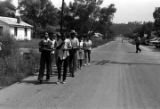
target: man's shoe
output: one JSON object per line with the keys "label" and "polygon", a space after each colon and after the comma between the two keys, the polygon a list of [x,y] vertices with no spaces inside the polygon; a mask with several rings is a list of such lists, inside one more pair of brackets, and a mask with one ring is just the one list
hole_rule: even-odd
{"label": "man's shoe", "polygon": [[43,83],[43,80],[39,80],[38,83],[41,84]]}
{"label": "man's shoe", "polygon": [[58,84],[62,83],[58,80],[56,83],[57,84]]}
{"label": "man's shoe", "polygon": [[66,81],[63,81],[62,84],[66,84]]}

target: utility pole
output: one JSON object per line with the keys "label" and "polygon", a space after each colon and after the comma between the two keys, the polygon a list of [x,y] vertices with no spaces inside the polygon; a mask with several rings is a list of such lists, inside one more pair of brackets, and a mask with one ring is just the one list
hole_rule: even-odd
{"label": "utility pole", "polygon": [[61,13],[61,17],[60,28],[60,32],[63,37],[63,20],[64,8],[64,0],[62,0]]}

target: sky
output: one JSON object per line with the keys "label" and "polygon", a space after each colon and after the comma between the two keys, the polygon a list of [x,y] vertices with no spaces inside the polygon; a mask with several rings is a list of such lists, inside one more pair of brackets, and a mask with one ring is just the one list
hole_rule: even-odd
{"label": "sky", "polygon": [[[114,15],[113,22],[116,23],[126,23],[132,21],[132,22],[135,21],[154,21],[153,17],[153,13],[156,7],[160,7],[160,0],[102,0],[104,1],[102,5],[102,7],[106,7],[110,5],[109,4],[113,3],[113,5],[114,3],[117,10],[115,14]],[[53,2],[54,6],[58,7],[62,6],[61,5],[62,0],[50,0]],[[19,0],[13,0],[14,3],[17,7],[17,1]],[[74,1],[72,0],[66,0],[64,1],[68,4],[70,1]],[[1,1],[3,0],[0,0]]]}

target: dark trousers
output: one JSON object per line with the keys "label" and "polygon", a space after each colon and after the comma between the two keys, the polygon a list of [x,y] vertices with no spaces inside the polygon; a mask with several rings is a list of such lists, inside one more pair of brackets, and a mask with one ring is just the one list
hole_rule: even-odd
{"label": "dark trousers", "polygon": [[55,54],[51,54],[51,74],[53,74],[53,73],[52,69],[55,64],[56,66],[56,63]]}
{"label": "dark trousers", "polygon": [[85,50],[85,60],[86,62],[84,63],[90,63],[91,59],[91,50]]}
{"label": "dark trousers", "polygon": [[75,49],[71,49],[73,50],[70,50],[69,63],[69,70],[71,74],[72,77],[74,77],[74,73],[77,67],[77,50]]}
{"label": "dark trousers", "polygon": [[79,68],[81,68],[83,63],[83,59],[79,59]]}
{"label": "dark trousers", "polygon": [[[67,80],[66,79],[67,74],[68,62],[69,57],[65,58],[67,59],[61,60],[58,56],[58,61],[57,59],[58,63],[57,61],[58,73],[58,80],[61,81],[61,80],[62,74],[63,76],[63,81]],[[63,75],[62,73],[62,65],[63,66]]]}
{"label": "dark trousers", "polygon": [[136,43],[136,52],[137,54],[139,50],[141,53],[141,49],[139,48],[140,44],[138,43]]}
{"label": "dark trousers", "polygon": [[90,64],[91,58],[91,50],[87,50],[88,57],[88,61]]}
{"label": "dark trousers", "polygon": [[48,81],[50,79],[51,67],[51,57],[50,53],[46,52],[42,53],[41,52],[40,66],[38,78],[38,80],[43,80],[43,79],[45,68],[47,69],[46,78]]}

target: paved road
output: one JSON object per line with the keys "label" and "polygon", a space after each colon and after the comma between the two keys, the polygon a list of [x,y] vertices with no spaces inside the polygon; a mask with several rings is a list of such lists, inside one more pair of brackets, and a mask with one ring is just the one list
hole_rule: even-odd
{"label": "paved road", "polygon": [[144,47],[142,49],[142,53],[136,54],[135,51],[135,47],[127,42],[121,43],[121,39],[117,38],[117,40],[98,48],[94,49],[92,53],[92,62],[90,66],[85,67],[80,71],[76,72],[76,78],[67,77],[67,84],[55,84],[56,80],[56,77],[52,77],[52,80],[41,85],[36,85],[36,77],[31,77],[25,80],[21,83],[13,85],[0,91],[0,109],[160,109],[160,53],[156,52],[152,52],[151,50]]}

